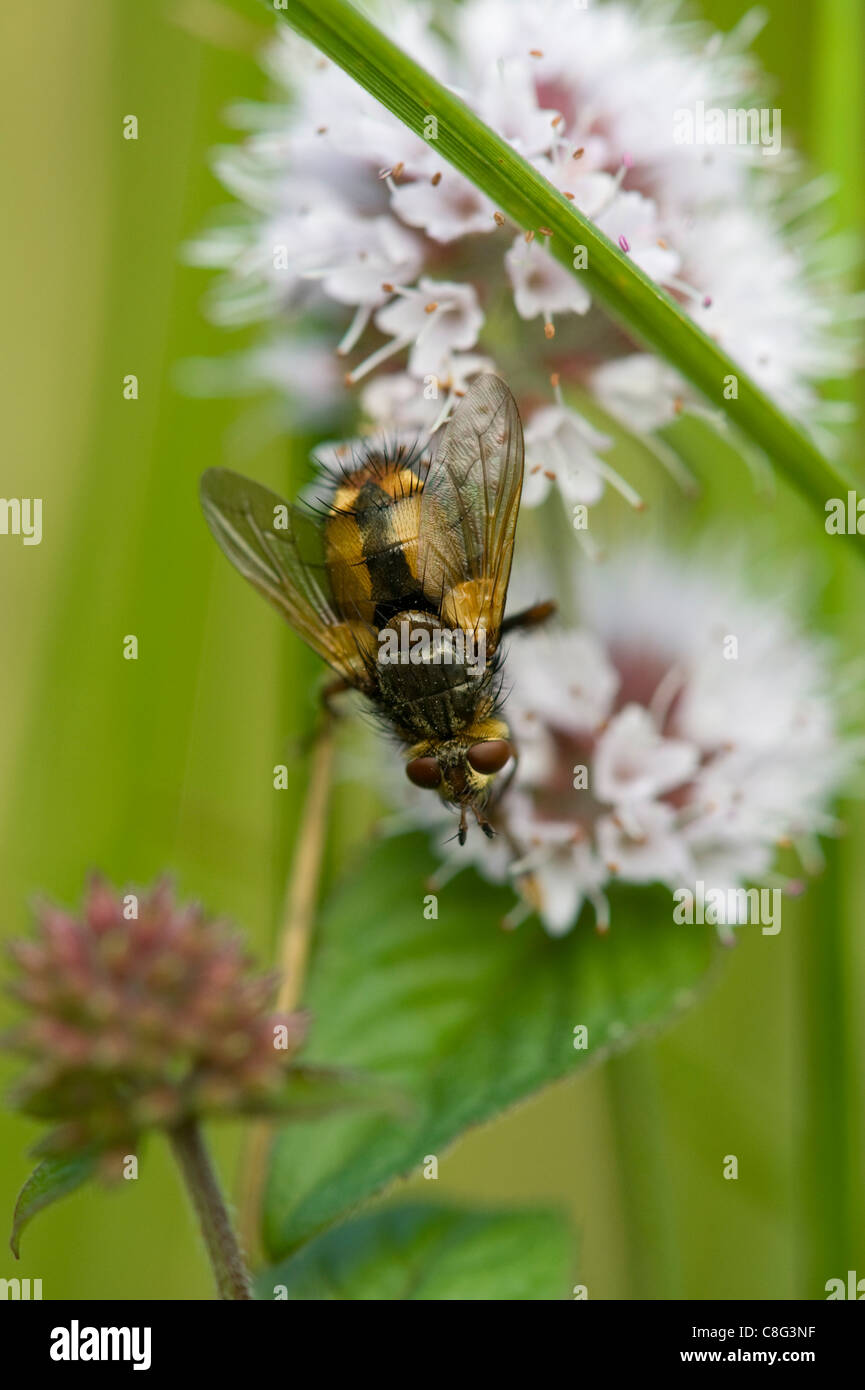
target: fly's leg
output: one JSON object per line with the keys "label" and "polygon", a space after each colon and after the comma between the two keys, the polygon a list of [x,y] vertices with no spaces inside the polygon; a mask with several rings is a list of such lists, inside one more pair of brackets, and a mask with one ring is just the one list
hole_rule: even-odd
{"label": "fly's leg", "polygon": [[321,688],[317,716],[314,727],[307,739],[307,751],[311,751],[321,739],[333,733],[334,727],[343,717],[343,712],[335,702],[336,697],[354,688],[341,676],[335,676]]}
{"label": "fly's leg", "polygon": [[503,830],[504,837],[512,854],[512,872],[514,876],[514,887],[519,896],[517,904],[505,915],[500,924],[503,930],[513,930],[534,912],[540,912],[543,904],[543,895],[539,879],[532,867],[518,867],[525,858],[525,850],[508,830]]}
{"label": "fly's leg", "polygon": [[516,630],[530,629],[541,625],[557,612],[557,604],[553,601],[544,601],[535,604],[504,619],[501,626],[501,634],[505,635]]}
{"label": "fly's leg", "polygon": [[330,718],[339,718],[340,711],[334,706],[333,701],[336,696],[354,688],[341,676],[336,676],[323,687],[320,694],[321,705],[325,715]]}
{"label": "fly's leg", "polygon": [[298,734],[290,745],[292,757],[300,759],[312,754],[323,737],[330,734],[338,720],[342,718],[342,713],[334,702],[335,697],[353,688],[342,677],[336,676],[321,688],[315,715],[312,727]]}
{"label": "fly's leg", "polygon": [[[540,885],[536,875],[532,869],[526,867],[515,874],[516,887],[520,897],[519,903],[501,922],[502,929],[511,930],[532,913],[539,910],[542,899]],[[519,864],[525,857],[525,851],[505,825],[498,824],[494,833],[502,834],[510,850],[513,864]],[[494,800],[491,804],[491,810],[495,810],[511,783],[516,773],[519,761],[519,752],[514,746],[512,764],[504,780],[496,790]],[[555,604],[544,605],[555,610]],[[491,833],[491,828],[486,830],[487,835]]]}

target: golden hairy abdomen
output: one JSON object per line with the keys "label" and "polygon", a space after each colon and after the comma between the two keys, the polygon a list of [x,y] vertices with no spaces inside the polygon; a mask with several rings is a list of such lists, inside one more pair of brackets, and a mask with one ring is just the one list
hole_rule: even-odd
{"label": "golden hairy abdomen", "polygon": [[377,607],[390,600],[393,604],[418,596],[418,539],[422,485],[410,470],[400,469],[389,472],[378,471],[373,478],[361,472],[344,481],[332,499],[331,514],[325,523],[325,554],[335,600],[344,614],[374,624]]}

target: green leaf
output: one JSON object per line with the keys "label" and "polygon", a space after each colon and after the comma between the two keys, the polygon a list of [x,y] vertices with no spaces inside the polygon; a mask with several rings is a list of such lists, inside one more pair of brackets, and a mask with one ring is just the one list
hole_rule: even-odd
{"label": "green leaf", "polygon": [[93,1176],[96,1166],[96,1157],[91,1151],[73,1157],[49,1158],[40,1163],[23,1185],[18,1197],[14,1213],[10,1244],[13,1253],[17,1259],[20,1253],[20,1240],[23,1230],[37,1214],[52,1204],[73,1192]]}
{"label": "green leaf", "polygon": [[[409,128],[423,137],[429,116],[437,119],[435,150],[489,197],[504,214],[524,230],[549,229],[548,248],[555,258],[581,280],[634,337],[663,356],[714,406],[725,411],[738,428],[782,468],[825,518],[826,499],[844,496],[853,482],[845,471],[823,458],[812,442],[729,356],[658,286],[505,141],[479,119],[472,110],[396,46],[347,0],[291,0],[281,16],[343,69]],[[725,377],[736,376],[739,391],[735,402],[724,397]],[[587,248],[587,267],[577,270],[573,264],[575,246]],[[862,539],[852,536],[858,552],[865,559]]]}
{"label": "green leaf", "polygon": [[[534,918],[514,932],[501,932],[498,923],[513,904],[512,891],[482,882],[466,870],[439,899],[438,921],[424,917],[425,882],[433,865],[423,836],[404,836],[377,844],[331,899],[323,915],[306,999],[315,1019],[311,1038],[317,1060],[348,1063],[387,1080],[414,1103],[410,1116],[398,1118],[358,1115],[324,1119],[313,1128],[287,1129],[277,1137],[265,1202],[265,1240],[274,1259],[287,1253],[398,1175],[418,1170],[427,1154],[438,1155],[465,1129],[632,1040],[690,1001],[714,954],[713,929],[673,925],[670,893],[651,889],[618,891],[613,902],[613,926],[603,938],[590,929],[587,915],[568,936],[552,940]],[[574,1028],[588,1027],[588,1049],[576,1050]]]}
{"label": "green leaf", "polygon": [[316,1239],[291,1259],[258,1275],[255,1289],[260,1299],[285,1298],[292,1301],[363,1300],[445,1300],[478,1301],[564,1300],[568,1295],[573,1258],[571,1237],[562,1215],[550,1211],[476,1212],[410,1204],[371,1212]]}
{"label": "green leaf", "polygon": [[244,1107],[245,1113],[259,1116],[297,1120],[312,1120],[338,1112],[361,1109],[397,1112],[406,1110],[406,1099],[377,1077],[343,1068],[306,1066],[301,1064],[292,1067],[279,1094],[263,1098],[260,1102],[252,1102]]}

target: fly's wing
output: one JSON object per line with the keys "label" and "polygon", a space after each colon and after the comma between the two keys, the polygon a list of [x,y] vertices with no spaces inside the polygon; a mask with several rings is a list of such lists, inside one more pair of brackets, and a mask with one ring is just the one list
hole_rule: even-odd
{"label": "fly's wing", "polygon": [[487,629],[487,650],[496,650],[507,593],[523,477],[524,449],[522,426],[515,400],[503,380],[488,373],[477,379],[457,408],[442,437],[424,484],[420,515],[418,570],[425,592],[439,602],[441,615],[455,626]]}
{"label": "fly's wing", "polygon": [[201,477],[200,493],[203,512],[217,543],[238,571],[276,608],[308,645],[352,685],[364,690],[368,684],[368,653],[375,648],[375,633],[366,623],[346,617],[338,611],[331,593],[320,528],[316,520],[265,487],[229,470],[212,468]]}

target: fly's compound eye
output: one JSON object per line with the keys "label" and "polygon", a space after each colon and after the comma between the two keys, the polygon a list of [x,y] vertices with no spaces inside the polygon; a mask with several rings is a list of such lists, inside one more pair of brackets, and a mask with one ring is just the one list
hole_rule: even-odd
{"label": "fly's compound eye", "polygon": [[412,759],[406,766],[406,773],[410,781],[417,786],[430,789],[434,789],[440,785],[442,778],[440,765],[435,757],[427,756]]}
{"label": "fly's compound eye", "polygon": [[469,748],[466,756],[471,767],[477,772],[483,774],[492,774],[500,771],[506,764],[513,754],[512,746],[508,741],[495,739],[476,744]]}

